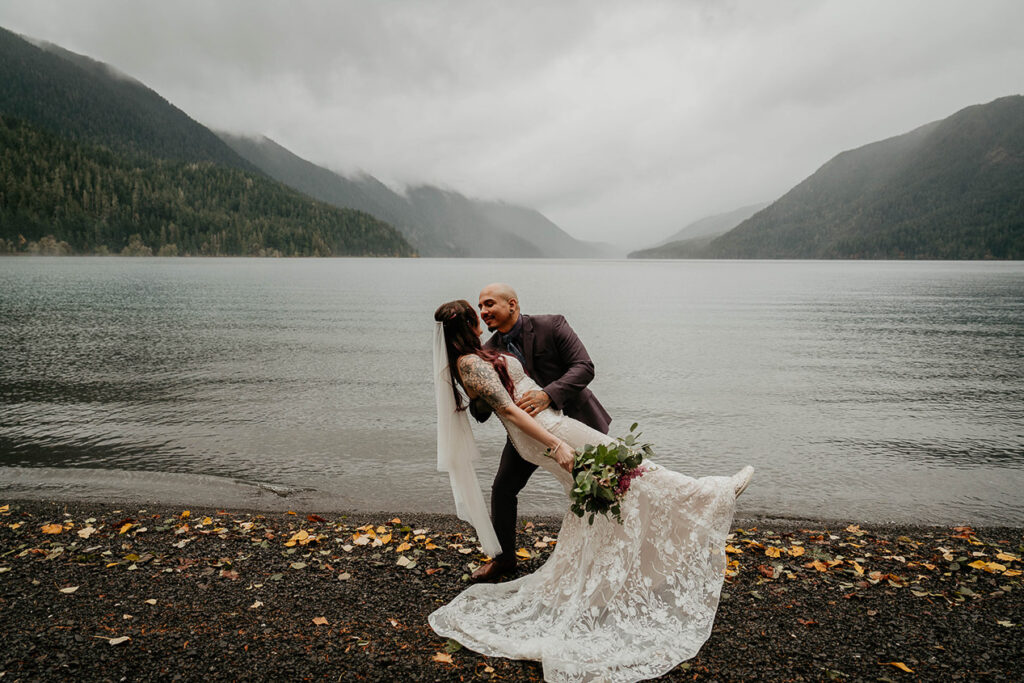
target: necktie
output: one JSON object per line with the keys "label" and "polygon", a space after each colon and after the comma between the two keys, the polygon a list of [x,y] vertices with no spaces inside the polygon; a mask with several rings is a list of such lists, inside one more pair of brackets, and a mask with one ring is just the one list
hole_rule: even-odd
{"label": "necktie", "polygon": [[525,358],[523,352],[511,337],[507,337],[505,340],[507,350],[517,358],[525,368]]}

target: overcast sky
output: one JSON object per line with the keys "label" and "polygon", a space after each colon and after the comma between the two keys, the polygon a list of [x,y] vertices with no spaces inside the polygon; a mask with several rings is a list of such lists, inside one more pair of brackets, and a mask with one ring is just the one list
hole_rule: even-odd
{"label": "overcast sky", "polygon": [[973,104],[1024,91],[1024,1],[1012,0],[665,1],[458,1],[275,2],[250,0],[98,1],[2,0],[0,26],[108,62],[151,87],[199,121],[218,130],[267,135],[304,158],[344,173],[366,171],[393,185],[431,183],[478,198],[499,199],[536,208],[576,237],[639,247],[660,240],[694,219],[777,198],[840,151],[905,132]]}

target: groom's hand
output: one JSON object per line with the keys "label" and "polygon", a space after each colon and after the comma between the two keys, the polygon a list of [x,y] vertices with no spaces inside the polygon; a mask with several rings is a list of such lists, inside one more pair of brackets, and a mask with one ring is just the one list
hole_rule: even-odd
{"label": "groom's hand", "polygon": [[531,416],[535,416],[551,405],[551,398],[543,391],[528,391],[515,404],[526,412]]}

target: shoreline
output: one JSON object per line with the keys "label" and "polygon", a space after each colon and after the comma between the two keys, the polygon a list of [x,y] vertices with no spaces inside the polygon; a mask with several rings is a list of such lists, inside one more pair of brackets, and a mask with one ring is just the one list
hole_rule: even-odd
{"label": "shoreline", "polygon": [[[482,557],[470,526],[448,514],[229,510],[99,502],[25,500],[0,498],[0,626],[6,635],[0,673],[8,681],[73,676],[87,680],[169,680],[205,677],[262,680],[339,677],[351,680],[542,680],[537,663],[482,657],[434,635],[425,616],[469,585],[462,578]],[[753,519],[735,521],[727,552],[730,566],[712,636],[695,658],[681,665],[660,680],[707,678],[1014,680],[1024,673],[1019,653],[1024,647],[1023,529]],[[555,545],[560,517],[521,517],[519,575],[539,568]]]}

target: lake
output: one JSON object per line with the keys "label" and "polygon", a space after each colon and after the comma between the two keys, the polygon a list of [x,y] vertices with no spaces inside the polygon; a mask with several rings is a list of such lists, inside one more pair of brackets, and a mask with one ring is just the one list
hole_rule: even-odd
{"label": "lake", "polygon": [[[435,471],[435,411],[430,380],[432,312],[444,300],[475,297],[482,286],[497,279],[514,284],[526,313],[563,313],[586,345],[598,369],[592,388],[614,418],[611,434],[622,434],[634,420],[656,448],[656,461],[690,475],[730,474],[749,462],[758,472],[739,504],[738,516],[1024,525],[1024,262],[689,261],[54,258],[3,257],[0,265],[0,496],[149,500],[174,504],[317,510],[453,511],[447,478]],[[523,513],[560,513],[564,508],[560,488],[539,472],[520,496]],[[504,438],[496,419],[476,429],[484,459],[478,475],[487,492]]]}

